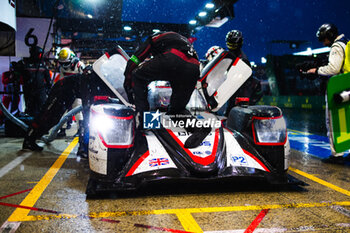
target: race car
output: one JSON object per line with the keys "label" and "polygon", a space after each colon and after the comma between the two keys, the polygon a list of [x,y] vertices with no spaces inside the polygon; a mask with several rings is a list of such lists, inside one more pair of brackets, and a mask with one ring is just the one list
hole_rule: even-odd
{"label": "race car", "polygon": [[[194,181],[210,181],[241,178],[262,179],[274,184],[288,183],[287,171],[289,166],[288,158],[290,150],[285,121],[281,111],[278,107],[270,106],[249,106],[243,101],[231,110],[227,118],[217,113],[240,86],[245,82],[252,72],[249,66],[237,58],[224,51],[215,58],[202,70],[199,82],[187,106],[191,116],[179,117],[185,122],[166,114],[166,108],[171,95],[171,87],[166,82],[158,81],[150,84],[148,99],[152,108],[149,112],[144,113],[143,129],[136,128],[135,111],[128,103],[126,98],[117,91],[120,87],[113,86],[111,77],[117,74],[115,67],[120,67],[120,75],[127,64],[119,54],[111,56],[106,55],[94,63],[94,70],[105,83],[119,96],[119,100],[107,99],[105,103],[99,103],[91,106],[90,111],[89,157],[90,177],[86,192],[88,197],[108,191],[125,191],[136,190],[143,185],[155,182],[171,180]],[[191,134],[190,127],[211,127],[211,131],[199,146],[195,148],[185,148],[184,143]],[[109,73],[106,67],[114,67]]]}

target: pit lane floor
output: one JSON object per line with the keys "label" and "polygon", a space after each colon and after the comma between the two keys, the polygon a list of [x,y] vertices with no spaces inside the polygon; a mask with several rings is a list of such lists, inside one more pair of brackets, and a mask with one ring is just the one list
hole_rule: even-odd
{"label": "pit lane floor", "polygon": [[[272,187],[264,184],[252,183],[240,183],[203,186],[175,185],[152,186],[136,194],[90,200],[86,199],[85,190],[88,179],[88,161],[76,159],[77,140],[72,137],[55,140],[40,153],[36,152],[21,151],[22,138],[0,137],[0,216],[1,232],[214,232],[346,232],[350,232],[350,164],[335,165],[321,163],[320,158],[327,156],[328,145],[325,138],[323,112],[300,114],[295,118],[295,112],[285,111],[292,149],[289,173],[309,186],[294,186],[290,188]],[[313,114],[318,118],[317,125],[312,124]]]}

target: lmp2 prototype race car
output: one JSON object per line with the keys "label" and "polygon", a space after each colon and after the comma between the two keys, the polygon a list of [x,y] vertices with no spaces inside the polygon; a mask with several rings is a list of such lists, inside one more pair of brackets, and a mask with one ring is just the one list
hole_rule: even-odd
{"label": "lmp2 prototype race car", "polygon": [[[154,182],[171,180],[192,181],[212,181],[224,179],[239,178],[263,179],[274,184],[287,184],[288,157],[290,150],[285,121],[279,108],[272,106],[250,106],[243,104],[234,107],[227,118],[216,113],[248,78],[252,73],[251,68],[241,60],[224,51],[218,55],[202,70],[200,80],[186,108],[192,113],[187,122],[174,121],[172,117],[161,111],[168,105],[171,94],[171,88],[165,81],[157,81],[150,84],[148,98],[151,108],[151,112],[145,112],[143,125],[146,130],[139,130],[135,125],[135,112],[122,93],[123,74],[126,64],[125,59],[118,54],[111,56],[105,55],[94,63],[94,70],[98,75],[113,91],[118,97],[120,101],[109,101],[90,106],[90,115],[89,158],[90,177],[86,192],[88,196],[109,191],[129,191]],[[197,148],[185,148],[184,143],[191,134],[186,128],[186,124],[198,127],[211,127],[211,131]]]}

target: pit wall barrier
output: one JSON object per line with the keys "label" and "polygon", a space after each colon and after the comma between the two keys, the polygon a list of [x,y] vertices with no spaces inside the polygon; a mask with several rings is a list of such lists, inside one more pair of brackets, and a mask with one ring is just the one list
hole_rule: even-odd
{"label": "pit wall barrier", "polygon": [[265,105],[276,106],[282,108],[287,108],[306,109],[316,109],[320,110],[325,109],[325,97],[323,96],[263,96],[259,102],[256,104],[261,105]]}

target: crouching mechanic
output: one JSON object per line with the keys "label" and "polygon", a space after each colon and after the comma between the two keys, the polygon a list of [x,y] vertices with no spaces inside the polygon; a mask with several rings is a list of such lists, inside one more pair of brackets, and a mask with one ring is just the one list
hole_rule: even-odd
{"label": "crouching mechanic", "polygon": [[[94,96],[101,95],[115,97],[113,93],[104,83],[93,70],[91,66],[87,66],[84,70],[84,74],[79,74],[68,76],[56,82],[53,86],[45,103],[42,107],[39,115],[35,117],[28,130],[24,139],[22,148],[37,151],[43,150],[43,147],[37,145],[36,140],[41,138],[45,134],[54,126],[57,124],[67,109],[71,107],[76,98],[81,98],[82,102],[84,119],[84,129],[88,129],[89,113],[91,104],[94,103]],[[79,144],[87,151],[88,144],[83,137],[79,137]],[[85,132],[84,136],[89,134]]]}
{"label": "crouching mechanic", "polygon": [[[143,113],[149,110],[149,104],[147,100],[148,91],[147,87],[150,82],[157,80],[162,80],[169,81],[172,89],[172,94],[170,99],[170,103],[167,114],[172,115],[180,114],[185,115],[191,115],[185,108],[190,98],[200,74],[198,56],[191,43],[183,36],[175,32],[159,32],[147,38],[145,42],[139,46],[131,60],[129,60],[124,74],[125,76],[124,87],[128,95],[129,101],[135,104],[139,122],[138,125],[139,130],[143,124]],[[185,147],[191,148],[199,145],[211,129],[205,128],[201,128],[192,133],[185,143]]]}

